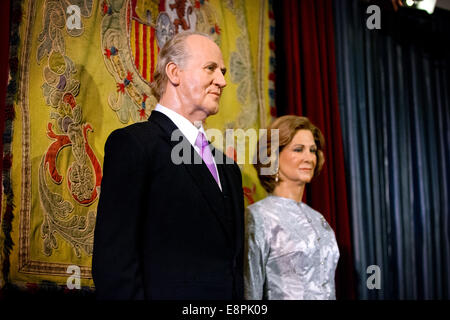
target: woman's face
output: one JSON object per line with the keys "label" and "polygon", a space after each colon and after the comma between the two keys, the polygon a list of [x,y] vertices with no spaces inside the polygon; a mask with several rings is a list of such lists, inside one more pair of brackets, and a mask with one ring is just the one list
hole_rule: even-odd
{"label": "woman's face", "polygon": [[297,131],[292,140],[280,153],[279,160],[279,175],[280,179],[286,182],[291,182],[302,185],[310,182],[313,176],[317,161],[317,157],[316,155],[317,149],[312,132],[306,129],[302,129]]}

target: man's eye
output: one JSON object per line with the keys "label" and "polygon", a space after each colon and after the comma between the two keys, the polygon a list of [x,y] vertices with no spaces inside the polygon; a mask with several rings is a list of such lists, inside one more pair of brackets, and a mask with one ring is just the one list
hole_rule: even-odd
{"label": "man's eye", "polygon": [[215,70],[215,66],[208,66],[207,69],[211,71],[214,71]]}

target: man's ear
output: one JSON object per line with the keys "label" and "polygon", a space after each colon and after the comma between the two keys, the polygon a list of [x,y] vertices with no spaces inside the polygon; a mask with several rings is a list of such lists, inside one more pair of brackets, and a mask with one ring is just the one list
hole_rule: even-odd
{"label": "man's ear", "polygon": [[178,66],[173,62],[169,62],[166,66],[165,70],[168,77],[168,80],[175,86],[179,85],[180,81],[179,74],[180,70]]}

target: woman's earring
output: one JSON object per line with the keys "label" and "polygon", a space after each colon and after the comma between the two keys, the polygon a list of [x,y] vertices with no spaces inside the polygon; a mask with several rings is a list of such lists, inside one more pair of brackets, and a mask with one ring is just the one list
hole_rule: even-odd
{"label": "woman's earring", "polygon": [[278,170],[275,177],[275,182],[278,182],[279,180],[279,175]]}

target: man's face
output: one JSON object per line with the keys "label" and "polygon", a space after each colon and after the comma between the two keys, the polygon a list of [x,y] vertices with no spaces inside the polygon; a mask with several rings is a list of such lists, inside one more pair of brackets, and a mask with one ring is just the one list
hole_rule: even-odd
{"label": "man's face", "polygon": [[226,83],[224,76],[226,70],[224,64],[222,55],[218,46],[212,41],[205,37],[197,35],[192,35],[187,38],[185,43],[187,51],[189,55],[186,59],[183,66],[180,71],[180,81],[178,90],[180,99],[185,113],[197,119],[202,120],[209,116],[217,113],[219,109],[219,100]]}

